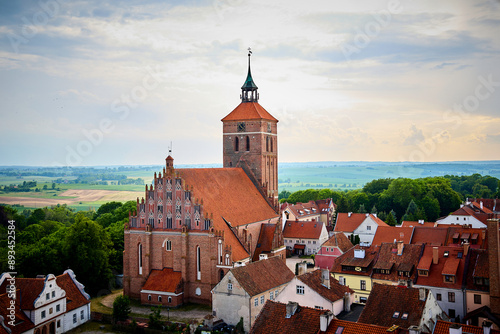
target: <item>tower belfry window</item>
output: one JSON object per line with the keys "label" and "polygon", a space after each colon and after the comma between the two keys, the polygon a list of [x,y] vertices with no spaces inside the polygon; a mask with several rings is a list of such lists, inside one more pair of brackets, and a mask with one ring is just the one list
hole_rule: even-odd
{"label": "tower belfry window", "polygon": [[235,147],[234,149],[237,153],[239,150],[239,139],[236,135],[235,140],[235,144],[234,142]]}
{"label": "tower belfry window", "polygon": [[246,136],[246,151],[250,151],[250,140],[249,136]]}

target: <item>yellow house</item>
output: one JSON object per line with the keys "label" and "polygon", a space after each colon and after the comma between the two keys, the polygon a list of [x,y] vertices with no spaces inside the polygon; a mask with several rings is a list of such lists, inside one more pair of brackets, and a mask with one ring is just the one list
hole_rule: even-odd
{"label": "yellow house", "polygon": [[379,250],[378,246],[363,247],[359,245],[357,245],[336,259],[332,267],[331,272],[334,278],[338,280],[340,284],[350,287],[354,292],[354,302],[357,303],[365,304],[372,289],[372,281],[371,276],[375,259],[376,256]]}

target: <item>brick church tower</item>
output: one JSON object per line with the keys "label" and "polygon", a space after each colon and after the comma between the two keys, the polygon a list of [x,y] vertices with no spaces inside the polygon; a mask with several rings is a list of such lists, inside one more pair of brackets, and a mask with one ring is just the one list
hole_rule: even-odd
{"label": "brick church tower", "polygon": [[237,167],[242,168],[256,186],[268,200],[272,207],[278,210],[278,191],[277,126],[278,120],[265,110],[258,102],[259,97],[258,88],[254,82],[251,74],[250,63],[251,52],[249,49],[248,58],[248,72],[247,77],[242,87],[241,102],[232,112],[222,119],[223,125],[223,164],[224,168]]}

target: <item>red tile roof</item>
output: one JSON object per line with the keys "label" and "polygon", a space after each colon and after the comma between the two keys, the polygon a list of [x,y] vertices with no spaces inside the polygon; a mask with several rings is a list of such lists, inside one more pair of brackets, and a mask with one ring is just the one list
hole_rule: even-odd
{"label": "red tile roof", "polygon": [[428,227],[416,226],[414,229],[413,235],[411,243],[414,244],[421,244],[441,246],[446,244],[448,229],[444,227]]}
{"label": "red tile roof", "polygon": [[347,213],[338,213],[334,231],[348,232],[352,232],[361,225],[368,216],[371,217],[374,222],[379,226],[389,226],[379,218],[372,214],[354,213]]}
{"label": "red tile roof", "polygon": [[[417,271],[413,269],[417,267],[423,249],[423,245],[407,244],[403,244],[403,250],[401,255],[397,255],[398,244],[390,243],[385,243],[380,246],[378,257],[373,266],[374,271],[372,275],[372,279],[388,280],[396,282],[400,279],[413,279],[416,275]],[[386,264],[390,264],[390,267],[395,266],[391,269],[389,274],[376,273],[374,269],[389,269]],[[400,276],[397,271],[405,271],[410,272],[410,277]]]}
{"label": "red tile roof", "polygon": [[259,237],[254,253],[252,261],[258,261],[261,253],[270,253],[273,249],[273,242],[275,235],[276,229],[278,228],[278,224],[262,224],[261,227]]}
{"label": "red tile roof", "polygon": [[466,279],[465,283],[467,291],[468,290],[482,291],[489,292],[489,285],[480,285],[476,284],[475,278],[485,278],[489,279],[489,266],[488,251],[480,249],[470,249],[471,254],[470,255],[468,269],[466,275]]}
{"label": "red tile roof", "polygon": [[224,121],[232,121],[259,120],[261,119],[274,121],[278,122],[279,121],[266,111],[259,103],[255,102],[242,102],[230,113],[221,120]]}
{"label": "red tile roof", "polygon": [[470,244],[471,248],[484,248],[483,244],[486,238],[483,239],[483,232],[486,230],[483,228],[471,228],[465,227],[461,225],[455,225],[451,226],[448,226],[448,234],[447,238],[446,245],[460,245],[463,239],[467,239]]}
{"label": "red tile roof", "polygon": [[[21,302],[20,307],[24,310],[33,310],[35,309],[34,305],[35,301],[43,291],[45,282],[45,278],[16,278],[16,287],[20,292],[20,298]],[[8,284],[6,279],[0,287],[0,291],[5,291]]]}
{"label": "red tile roof", "polygon": [[278,257],[273,257],[268,259],[250,263],[244,266],[231,269],[231,272],[235,278],[242,287],[250,296],[254,296],[289,282],[295,277],[294,273],[289,269],[283,260]]}
{"label": "red tile roof", "polygon": [[305,334],[318,334],[320,327],[320,316],[326,311],[299,306],[295,312],[290,318],[286,318],[286,304],[280,303],[268,300],[260,312],[251,329],[249,334],[261,334],[265,333],[282,334],[298,333]]}
{"label": "red tile roof", "polygon": [[[19,297],[15,299],[15,303],[14,316],[15,314],[14,326],[9,325],[9,322],[12,321],[8,316],[12,314],[8,308],[11,307],[10,301],[12,300],[9,295],[10,294],[4,293],[0,295],[0,314],[4,319],[4,324],[11,330],[10,334],[19,334],[30,330],[36,327],[21,309],[20,306],[20,300],[19,296],[21,295],[19,288],[15,294]],[[9,332],[2,326],[0,326],[0,334],[9,334]],[[3,288],[2,291],[6,291]]]}
{"label": "red tile roof", "polygon": [[[376,246],[364,247],[359,246],[361,245],[357,245],[340,256],[336,258],[331,270],[331,272],[337,273],[356,274],[354,275],[368,276],[372,273],[372,265],[376,256],[377,256],[380,247]],[[343,266],[346,267],[358,267],[367,268],[367,270],[358,272],[354,270],[343,270]],[[354,255],[356,250],[364,250],[365,252],[364,258],[356,258]]]}
{"label": "red tile roof", "polygon": [[67,302],[66,306],[66,310],[70,311],[90,303],[90,296],[83,291],[83,286],[76,279],[73,272],[68,269],[65,273],[56,277],[56,281],[57,285],[63,289],[66,293]]}
{"label": "red tile roof", "polygon": [[321,268],[316,270],[296,277],[301,281],[324,298],[330,301],[330,302],[334,302],[344,297],[345,293],[354,293],[354,291],[347,286],[342,285],[334,278],[330,277],[330,288],[328,288],[322,284],[322,272]]}
{"label": "red tile roof", "polygon": [[[449,334],[450,332],[450,326],[452,325],[457,326],[457,324],[455,323],[444,321],[439,319],[436,323],[433,333],[434,334]],[[473,334],[483,334],[483,328],[481,327],[463,324],[460,324],[462,329],[463,334],[464,333]],[[491,329],[491,334],[500,334],[500,330]]]}
{"label": "red tile roof", "polygon": [[182,292],[182,273],[178,271],[175,271],[171,268],[164,268],[161,270],[153,269],[149,275],[146,282],[142,288],[142,290],[160,291],[163,292],[178,293]]}
{"label": "red tile roof", "polygon": [[[463,247],[443,246],[438,246],[438,263],[436,264],[432,263],[433,255],[433,246],[426,246],[423,254],[417,267],[419,269],[424,269],[429,268],[428,276],[419,275],[416,284],[424,286],[441,287],[452,289],[460,289],[462,285],[466,257],[463,253]],[[443,277],[444,274],[449,275],[455,275],[455,282],[444,282]],[[458,259],[459,253],[462,253],[462,258]],[[444,256],[445,252],[448,252],[448,257]]]}
{"label": "red tile roof", "polygon": [[324,225],[322,222],[314,221],[287,221],[284,228],[283,233],[284,238],[291,238],[314,239],[319,239]]}
{"label": "red tile roof", "polygon": [[418,226],[423,227],[435,227],[436,222],[427,222],[419,223],[419,221],[403,221],[401,225],[401,227],[414,227]]}
{"label": "red tile roof", "polygon": [[353,245],[351,241],[347,238],[343,232],[334,232],[332,236],[324,243],[323,243],[322,247],[337,247],[344,253],[354,246]]}
{"label": "red tile roof", "polygon": [[377,229],[372,242],[373,245],[380,245],[383,243],[390,243],[394,242],[394,240],[398,241],[402,241],[406,244],[410,244],[414,228],[410,227],[405,227],[383,226],[379,226]]}
{"label": "red tile roof", "polygon": [[[407,328],[413,325],[419,326],[422,318],[425,305],[425,301],[419,299],[419,288],[410,288],[392,285],[379,284],[375,283],[372,288],[370,295],[364,308],[357,322],[390,327],[388,326],[396,325],[403,328]],[[407,319],[402,318],[404,312],[408,314]],[[396,311],[400,313],[397,317],[393,317]],[[428,290],[426,290],[426,295],[428,294]]]}
{"label": "red tile roof", "polygon": [[248,253],[229,227],[224,220],[228,221],[232,227],[235,227],[255,222],[266,221],[278,217],[278,215],[266,200],[241,168],[197,168],[195,169],[176,169],[185,182],[186,186],[193,186],[193,197],[199,200],[203,200],[203,208],[205,213],[213,214],[213,223],[215,230],[222,230],[226,239],[226,243],[232,246],[232,258],[233,262],[239,261],[249,257]]}
{"label": "red tile roof", "polygon": [[328,327],[326,332],[323,333],[328,334],[338,334],[336,330],[340,327],[344,328],[343,329],[342,334],[388,334],[388,329],[391,327],[380,326],[355,322],[347,321],[345,320],[333,319]]}

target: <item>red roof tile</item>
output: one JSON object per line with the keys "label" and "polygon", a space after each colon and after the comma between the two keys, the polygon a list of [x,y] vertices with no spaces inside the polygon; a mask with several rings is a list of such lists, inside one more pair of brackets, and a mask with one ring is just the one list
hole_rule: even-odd
{"label": "red roof tile", "polygon": [[[460,289],[462,285],[466,257],[463,253],[463,247],[445,246],[438,246],[438,264],[433,264],[433,247],[429,246],[426,246],[417,268],[424,270],[428,267],[428,276],[419,275],[416,284],[424,286],[441,287],[452,289]],[[445,273],[448,275],[455,275],[455,282],[444,282],[443,277]],[[448,257],[444,256],[445,252],[448,252]],[[454,274],[450,273],[455,270]]]}
{"label": "red roof tile", "polygon": [[447,258],[445,262],[444,266],[442,270],[442,275],[456,275],[458,270],[458,269],[461,259],[455,258]]}
{"label": "red roof tile", "polygon": [[231,269],[231,272],[235,278],[242,287],[251,297],[289,282],[295,277],[294,273],[289,269],[283,260],[278,257],[273,257],[268,259],[250,263],[244,266]]}
{"label": "red roof tile", "polygon": [[322,272],[321,268],[316,270],[296,277],[301,281],[324,298],[332,302],[334,302],[344,297],[345,293],[354,293],[354,291],[347,286],[342,285],[334,278],[330,277],[330,288],[328,288],[322,284]]}
{"label": "red roof tile", "polygon": [[286,306],[288,305],[268,300],[260,312],[251,329],[249,334],[261,334],[265,333],[282,334],[298,333],[305,334],[317,334],[320,328],[320,316],[326,311],[299,306],[295,312],[290,318],[286,318]]}
{"label": "red roof tile", "polygon": [[[402,244],[404,245],[401,256],[397,254],[398,244],[390,243],[385,243],[380,246],[380,248],[377,259],[373,266],[374,271],[372,275],[372,279],[388,280],[397,282],[400,278],[407,279],[413,279],[416,275],[416,270],[412,270],[418,265],[423,247],[422,245],[406,244]],[[376,273],[374,269],[389,269],[386,264],[394,265],[394,267],[389,274]],[[410,272],[410,278],[398,275],[398,271],[405,271]]]}
{"label": "red roof tile", "polygon": [[[8,308],[11,307],[11,299],[7,293],[5,293],[0,295],[0,314],[4,319],[4,323],[11,331],[10,333],[2,326],[0,326],[0,334],[18,334],[28,331],[36,327],[21,309],[20,306],[20,298],[16,298],[15,303],[14,316],[15,314],[14,326],[9,325],[9,322],[12,321],[8,316],[12,314]],[[16,293],[17,296],[21,296],[19,288]]]}
{"label": "red roof tile", "polygon": [[324,243],[323,243],[322,247],[337,247],[344,253],[348,250],[353,247],[353,245],[351,241],[347,238],[343,232],[334,232],[332,236]]}
{"label": "red roof tile", "polygon": [[368,216],[371,217],[374,222],[379,226],[389,226],[379,218],[371,214],[367,215],[362,213],[350,213],[350,217],[348,213],[338,213],[334,231],[347,232],[352,232],[368,218]]}
{"label": "red roof tile", "polygon": [[[21,302],[20,307],[24,310],[33,310],[35,309],[34,305],[35,301],[43,291],[45,282],[45,278],[16,278],[16,287],[20,292],[20,298]],[[0,291],[6,291],[6,287],[9,283],[5,280],[0,288]]]}
{"label": "red roof tile", "polygon": [[[66,293],[67,303],[66,310],[70,311],[90,303],[90,296],[83,291],[83,286],[78,282],[74,280],[74,275],[72,271],[68,270],[65,273],[56,277],[56,281],[57,285],[63,289]],[[80,288],[77,286],[80,285]]]}
{"label": "red roof tile", "polygon": [[[413,325],[419,326],[422,318],[425,305],[425,301],[419,300],[419,289],[403,287],[392,285],[379,284],[375,283],[372,288],[370,295],[364,308],[357,322],[390,327],[388,326],[396,325],[403,328],[407,328]],[[402,316],[405,312],[408,314],[407,319],[403,319]],[[399,312],[398,317],[393,317],[395,312]]]}
{"label": "red roof tile", "polygon": [[402,241],[406,244],[410,244],[413,232],[413,227],[405,227],[383,226],[379,226],[377,229],[372,242],[373,245],[380,245],[383,243],[390,243],[394,242],[394,240],[398,241]]}
{"label": "red roof tile", "polygon": [[176,169],[184,180],[187,186],[193,186],[193,197],[199,200],[203,200],[203,208],[205,213],[213,214],[214,226],[215,229],[224,231],[226,243],[232,246],[232,258],[233,262],[239,261],[249,257],[248,253],[229,227],[224,220],[228,221],[232,227],[235,227],[255,222],[266,221],[278,217],[278,215],[266,200],[241,168],[198,168],[194,169]]}
{"label": "red roof tile", "polygon": [[174,271],[172,268],[164,268],[161,270],[153,269],[149,275],[146,282],[142,288],[142,290],[160,291],[163,292],[178,293],[182,292],[182,273],[178,271]]}
{"label": "red roof tile", "polygon": [[259,120],[261,119],[274,121],[278,122],[279,121],[266,111],[259,103],[255,102],[242,102],[230,113],[221,120],[224,121],[230,121]]}
{"label": "red roof tile", "polygon": [[324,225],[322,222],[314,221],[287,221],[284,228],[283,233],[284,238],[291,238],[314,239],[319,239]]}
{"label": "red roof tile", "polygon": [[[434,334],[449,334],[450,332],[450,327],[451,325],[456,326],[458,325],[455,323],[445,321],[441,320],[437,320],[433,333]],[[483,334],[483,328],[481,327],[463,324],[460,324],[463,333],[474,334]],[[491,334],[500,334],[500,330],[491,329]]]}
{"label": "red roof tile", "polygon": [[345,320],[333,319],[327,329],[326,334],[338,334],[337,329],[340,327],[344,328],[341,333],[344,334],[388,334],[388,329],[391,327],[380,326],[355,322],[347,321]]}
{"label": "red roof tile", "polygon": [[[380,247],[376,246],[364,247],[359,246],[361,245],[357,245],[340,256],[336,258],[331,270],[331,272],[338,273],[349,273],[364,276],[369,276],[372,271],[372,264],[374,260],[378,253]],[[354,255],[356,250],[364,250],[365,253],[364,258],[356,258]],[[353,267],[358,267],[367,268],[367,270],[358,272],[354,270],[342,270],[346,268]]]}
{"label": "red roof tile", "polygon": [[435,245],[440,246],[446,244],[448,229],[444,227],[426,227],[416,226],[413,232],[413,236],[411,242],[413,244],[418,244]]}
{"label": "red roof tile", "polygon": [[470,249],[471,254],[470,255],[468,269],[466,275],[466,280],[465,284],[467,290],[485,291],[485,292],[489,291],[489,285],[478,285],[475,278],[484,278],[489,279],[489,266],[488,251],[480,249]]}
{"label": "red roof tile", "polygon": [[259,236],[256,247],[254,253],[252,261],[258,261],[260,257],[260,254],[265,253],[270,253],[273,249],[273,241],[275,237],[275,233],[277,228],[278,228],[278,224],[262,224]]}
{"label": "red roof tile", "polygon": [[436,222],[425,222],[421,223],[418,221],[403,221],[401,225],[401,227],[414,227],[418,226],[423,227],[435,227]]}

